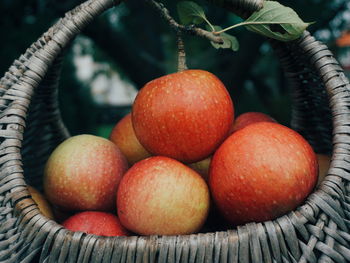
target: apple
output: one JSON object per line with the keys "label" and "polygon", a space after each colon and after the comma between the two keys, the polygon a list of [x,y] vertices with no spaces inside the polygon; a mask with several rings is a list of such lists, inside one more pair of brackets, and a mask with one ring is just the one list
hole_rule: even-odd
{"label": "apple", "polygon": [[279,124],[270,122],[260,122],[250,125],[234,133],[221,145],[212,158],[209,174],[209,186],[215,203],[222,214],[231,224],[238,225],[250,222],[260,222],[274,219],[285,214],[300,205],[313,190],[317,182],[318,168],[316,155],[310,145],[301,135],[289,128]]}
{"label": "apple", "polygon": [[109,139],[117,145],[128,161],[129,164],[132,165],[137,162],[141,160],[151,156],[139,142],[136,136],[132,124],[131,115],[130,113],[125,116],[116,124],[111,133]]}
{"label": "apple", "polygon": [[188,166],[200,174],[206,182],[208,182],[208,178],[209,168],[211,160],[211,156],[203,160],[193,163],[189,164]]}
{"label": "apple", "polygon": [[72,211],[87,210],[94,210],[107,211],[115,209],[115,201],[116,191],[121,178],[126,171],[128,167],[127,161],[121,152],[115,144],[107,139],[91,135],[77,135],[66,140],[59,145],[53,152],[49,158],[46,165],[44,175],[44,188],[47,198],[51,203],[60,207],[64,210]]}
{"label": "apple", "polygon": [[231,133],[235,132],[251,124],[259,122],[271,122],[278,123],[273,118],[266,114],[259,112],[247,112],[240,115],[235,119]]}
{"label": "apple", "polygon": [[175,235],[188,234],[196,232],[201,228],[207,218],[209,207],[209,189],[203,178],[195,171],[174,159],[162,156],[154,156],[141,161],[135,164],[130,168],[122,179],[119,186],[117,196],[117,204],[118,216],[123,226],[135,233],[143,235]]}
{"label": "apple", "polygon": [[51,206],[46,199],[46,197],[35,188],[31,186],[28,185],[28,190],[34,201],[37,204],[40,211],[42,215],[43,215],[49,219],[54,219],[54,215]]}
{"label": "apple", "polygon": [[163,76],[147,83],[139,92],[134,102],[132,109],[132,121],[135,133],[140,142],[148,151],[154,155],[160,155],[170,157],[186,163],[191,163],[199,161],[211,155],[229,134],[234,118],[234,110],[232,101],[229,94],[221,81],[214,74],[201,70],[186,70],[184,71]]}
{"label": "apple", "polygon": [[319,175],[317,185],[318,187],[325,178],[327,176],[331,161],[331,156],[323,154],[317,154],[317,158],[319,167]]}
{"label": "apple", "polygon": [[78,231],[96,235],[105,236],[129,236],[130,234],[120,223],[116,215],[109,213],[97,211],[85,211],[76,214],[70,217],[61,224],[66,228],[72,231]]}

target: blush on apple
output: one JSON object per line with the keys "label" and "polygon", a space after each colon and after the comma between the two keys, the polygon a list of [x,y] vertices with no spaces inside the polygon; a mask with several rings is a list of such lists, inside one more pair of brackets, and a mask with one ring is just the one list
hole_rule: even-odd
{"label": "blush on apple", "polygon": [[132,165],[137,162],[148,157],[150,157],[150,153],[148,153],[138,140],[136,136],[132,125],[131,114],[128,114],[118,122],[113,129],[110,135],[110,140],[116,144],[124,155],[128,161],[130,165]]}
{"label": "blush on apple", "polygon": [[275,121],[273,118],[266,114],[259,112],[247,112],[238,116],[234,122],[231,132],[232,133],[237,131],[251,124],[259,122],[272,122],[276,123],[276,119]]}
{"label": "blush on apple", "polygon": [[31,186],[28,186],[28,190],[32,197],[32,198],[36,204],[37,204],[39,209],[42,214],[43,215],[49,219],[54,219],[54,215],[51,206],[46,199],[46,197],[35,188]]}
{"label": "blush on apple", "polygon": [[121,178],[128,168],[127,161],[116,145],[112,142],[103,138],[91,135],[79,135],[70,138],[59,145],[50,156],[45,167],[44,180],[44,189],[47,197],[50,202],[66,210],[99,210],[106,211],[115,209],[115,201],[116,191]]}
{"label": "blush on apple", "polygon": [[214,201],[225,218],[235,226],[249,222],[259,222],[274,219],[285,214],[300,205],[313,190],[317,182],[318,168],[317,159],[313,150],[306,140],[296,132],[282,125],[270,122],[259,122],[248,126],[234,133],[221,145],[212,158],[209,175],[209,184]]}
{"label": "blush on apple", "polygon": [[123,227],[120,223],[118,217],[110,213],[95,211],[86,211],[74,215],[69,218],[62,223],[64,227],[72,231],[78,231],[96,235],[105,236],[129,236],[130,234],[128,230]]}
{"label": "blush on apple", "polygon": [[132,110],[132,121],[135,133],[141,144],[150,152],[155,155],[167,156],[181,161],[187,163],[197,162],[207,157],[212,154],[228,135],[233,123],[234,110],[232,101],[229,94],[221,81],[215,76],[207,71],[199,70],[187,70],[180,72],[163,76],[148,83],[141,89],[136,98]]}
{"label": "blush on apple", "polygon": [[160,156],[148,158],[137,163],[132,166],[121,180],[118,190],[117,197],[117,203],[118,215],[121,222],[125,227],[133,232],[144,235],[168,235],[189,234],[198,231],[202,226],[207,218],[209,207],[209,193],[208,186],[200,175],[193,170],[181,163],[171,158]]}

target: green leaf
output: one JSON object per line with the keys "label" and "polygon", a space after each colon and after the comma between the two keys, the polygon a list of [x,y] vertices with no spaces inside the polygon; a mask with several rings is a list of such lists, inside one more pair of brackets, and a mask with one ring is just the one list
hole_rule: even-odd
{"label": "green leaf", "polygon": [[250,25],[245,25],[249,30],[263,35],[272,38],[282,41],[289,41],[294,40],[300,37],[304,31],[311,23],[304,23],[294,10],[288,7],[284,6],[277,2],[273,1],[265,1],[264,6],[261,10],[253,13],[244,23],[248,23]]}
{"label": "green leaf", "polygon": [[[226,49],[230,49],[234,51],[238,51],[239,49],[239,43],[236,37],[228,34],[226,33],[221,33],[219,36],[223,39],[223,43],[221,44],[216,43],[211,41],[212,46],[217,49],[221,49],[219,48]],[[218,31],[222,29],[222,28],[218,26],[214,26],[215,30]]]}
{"label": "green leaf", "polygon": [[177,4],[177,9],[178,13],[181,23],[186,25],[191,24],[201,24],[205,21],[207,21],[203,8],[196,3],[191,1],[182,1]]}

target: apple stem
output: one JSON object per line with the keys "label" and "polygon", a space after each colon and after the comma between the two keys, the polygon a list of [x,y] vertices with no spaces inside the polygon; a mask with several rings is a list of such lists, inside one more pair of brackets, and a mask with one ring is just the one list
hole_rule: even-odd
{"label": "apple stem", "polygon": [[184,71],[184,70],[188,69],[186,63],[186,55],[185,51],[184,42],[183,40],[181,31],[177,31],[177,36],[178,54],[178,72]]}

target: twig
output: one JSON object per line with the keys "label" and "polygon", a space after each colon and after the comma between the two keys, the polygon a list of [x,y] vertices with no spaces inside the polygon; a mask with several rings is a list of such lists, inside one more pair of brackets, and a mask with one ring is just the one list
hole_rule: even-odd
{"label": "twig", "polygon": [[186,56],[183,39],[182,40],[182,35],[181,31],[177,31],[177,36],[178,54],[178,72],[184,71],[184,70],[188,69],[186,63]]}
{"label": "twig", "polygon": [[157,2],[154,0],[146,0],[146,2],[156,9],[175,31],[180,31],[187,34],[194,35],[205,38],[215,43],[222,44],[223,40],[220,36],[216,35],[212,32],[193,26],[185,26],[178,23],[175,20],[170,14],[168,9],[162,4]]}

